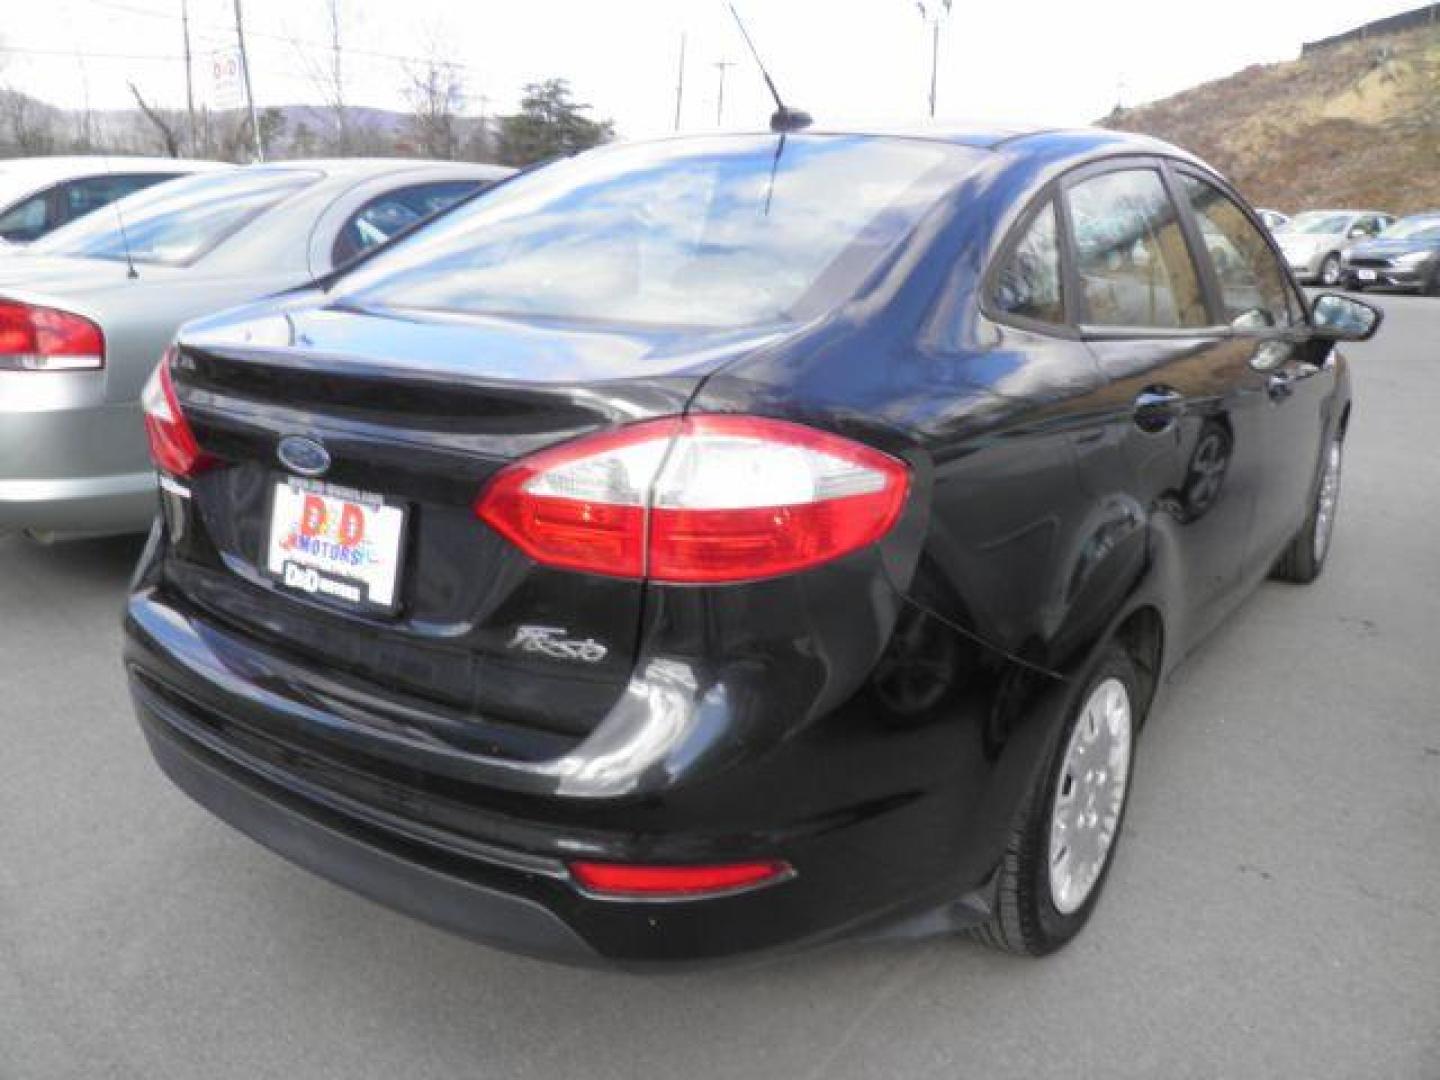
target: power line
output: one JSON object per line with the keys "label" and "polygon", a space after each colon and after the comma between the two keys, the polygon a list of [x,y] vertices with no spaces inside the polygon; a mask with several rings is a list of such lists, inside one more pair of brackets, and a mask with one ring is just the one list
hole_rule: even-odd
{"label": "power line", "polygon": [[49,56],[60,56],[83,59],[108,59],[177,62],[184,63],[184,57],[180,55],[164,54],[145,54],[85,51],[67,48],[59,49],[30,48],[6,44],[0,47],[0,53],[12,53],[26,55]]}
{"label": "power line", "polygon": [[[136,7],[114,0],[81,0],[95,7],[174,22],[181,21],[181,16],[171,13]],[[287,44],[300,48],[306,48],[329,52],[333,51],[333,44],[246,28],[247,37],[263,39]],[[435,58],[350,47],[341,50],[342,54],[386,60],[408,64],[428,64]],[[230,35],[234,28],[212,24],[202,24],[192,20],[192,26],[201,27],[218,34]],[[458,61],[448,61],[449,66],[477,72],[482,71],[478,66]]]}

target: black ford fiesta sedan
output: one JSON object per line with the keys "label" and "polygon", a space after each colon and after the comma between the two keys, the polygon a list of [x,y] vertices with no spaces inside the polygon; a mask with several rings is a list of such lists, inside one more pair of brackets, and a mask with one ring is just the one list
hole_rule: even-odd
{"label": "black ford fiesta sedan", "polygon": [[1322,570],[1336,513],[1351,391],[1335,342],[1373,334],[1379,314],[1354,299],[1302,295],[1255,214],[1216,173],[1167,145],[1109,132],[789,133],[680,139],[600,149],[514,179],[337,279],[188,326],[145,392],[149,436],[162,479],[160,514],[128,599],[126,667],[143,730],[162,769],[204,807],[283,855],[370,897],[462,933],[536,955],[622,963],[709,959],[846,936],[969,931],[1009,951],[1042,955],[1073,937],[1096,906],[1125,816],[1140,729],[1170,671],[1266,575],[1307,582]]}

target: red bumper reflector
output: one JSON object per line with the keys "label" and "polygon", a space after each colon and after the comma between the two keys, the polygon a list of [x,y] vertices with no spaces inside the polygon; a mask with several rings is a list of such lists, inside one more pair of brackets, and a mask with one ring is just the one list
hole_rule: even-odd
{"label": "red bumper reflector", "polygon": [[794,875],[789,864],[779,859],[719,865],[661,866],[590,862],[577,862],[570,865],[572,876],[586,891],[607,896],[640,898],[695,897],[728,893],[779,881]]}

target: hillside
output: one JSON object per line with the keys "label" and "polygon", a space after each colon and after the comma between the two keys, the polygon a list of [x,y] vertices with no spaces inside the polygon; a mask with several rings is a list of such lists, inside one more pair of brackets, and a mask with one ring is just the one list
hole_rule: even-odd
{"label": "hillside", "polygon": [[1256,204],[1292,213],[1305,208],[1348,206],[1385,209],[1399,214],[1440,207],[1440,27],[1427,26],[1311,50],[1294,62],[1256,66],[1152,104],[1118,111],[1102,122],[1105,126],[1154,135],[1193,151],[1226,174]]}

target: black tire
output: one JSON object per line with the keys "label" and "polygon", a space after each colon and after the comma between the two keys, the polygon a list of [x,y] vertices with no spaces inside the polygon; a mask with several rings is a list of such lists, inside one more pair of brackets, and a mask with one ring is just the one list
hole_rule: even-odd
{"label": "black tire", "polygon": [[[1327,444],[1318,470],[1319,474],[1307,519],[1271,571],[1271,577],[1277,580],[1306,585],[1315,580],[1323,570],[1330,549],[1335,517],[1337,513],[1343,467],[1343,432],[1338,432]],[[1323,515],[1327,490],[1331,499],[1328,522]],[[1333,481],[1333,488],[1326,488]]]}
{"label": "black tire", "polygon": [[1437,265],[1431,279],[1427,285],[1421,290],[1422,294],[1434,297],[1440,297],[1440,265]]}
{"label": "black tire", "polygon": [[1341,274],[1341,261],[1338,253],[1333,252],[1326,255],[1320,266],[1318,278],[1321,285],[1332,288],[1336,287],[1340,284]]}
{"label": "black tire", "polygon": [[[1054,952],[1071,940],[1084,926],[1101,896],[1123,828],[1134,771],[1135,737],[1143,723],[1146,699],[1135,664],[1118,645],[1111,643],[1093,671],[1067,704],[1067,718],[1059,737],[1013,827],[999,873],[995,909],[989,921],[970,931],[971,936],[988,946],[1019,955],[1038,957]],[[1093,693],[1113,678],[1124,686],[1130,705],[1130,715],[1127,778],[1113,834],[1105,853],[1103,866],[1080,906],[1067,914],[1057,908],[1050,877],[1050,826],[1061,781],[1061,767],[1075,730]]]}

